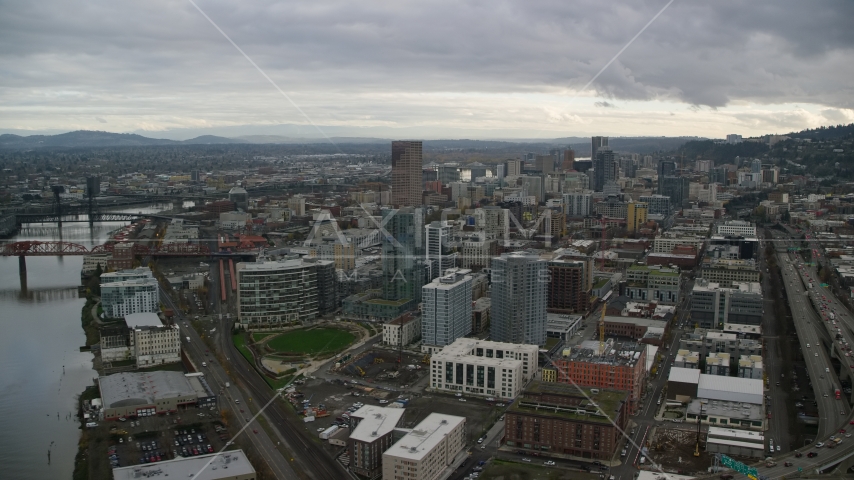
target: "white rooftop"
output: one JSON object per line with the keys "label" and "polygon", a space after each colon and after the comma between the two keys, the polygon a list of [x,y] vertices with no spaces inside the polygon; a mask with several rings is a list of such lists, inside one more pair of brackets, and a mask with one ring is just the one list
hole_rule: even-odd
{"label": "white rooftop", "polygon": [[191,478],[195,480],[208,480],[231,479],[239,476],[255,474],[255,470],[241,449],[226,452],[169,460],[155,463],[117,468],[113,469],[113,480],[138,480],[142,478]]}
{"label": "white rooftop", "polygon": [[414,460],[419,460],[429,453],[455,428],[467,420],[463,417],[454,416],[436,413],[431,413],[410,432],[403,437],[384,453],[399,458]]}
{"label": "white rooftop", "polygon": [[134,313],[125,316],[126,323],[130,328],[147,326],[160,327],[164,326],[157,313],[151,312],[143,312],[139,313]]}
{"label": "white rooftop", "polygon": [[708,435],[713,436],[730,438],[758,442],[764,442],[764,436],[761,432],[715,427],[710,426],[708,429]]}
{"label": "white rooftop", "polygon": [[762,396],[764,394],[763,387],[763,381],[760,379],[755,379],[702,374],[699,378],[698,389],[702,389],[722,391],[733,393],[739,393]]}
{"label": "white rooftop", "polygon": [[640,470],[635,480],[692,480],[696,477],[667,473],[662,473],[650,471]]}
{"label": "white rooftop", "polygon": [[398,408],[390,408],[371,405],[365,405],[354,412],[351,417],[361,418],[361,420],[352,432],[350,436],[351,439],[367,442],[371,442],[380,438],[394,430],[404,413],[406,409]]}
{"label": "white rooftop", "polygon": [[[699,369],[695,369],[678,367],[672,367],[669,374],[668,381],[684,383],[699,384],[701,372]],[[720,377],[723,378],[730,378],[728,377]]]}

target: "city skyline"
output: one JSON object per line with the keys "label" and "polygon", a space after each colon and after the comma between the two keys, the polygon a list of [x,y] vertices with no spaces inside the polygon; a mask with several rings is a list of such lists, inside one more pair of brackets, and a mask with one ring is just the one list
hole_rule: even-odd
{"label": "city skyline", "polygon": [[[9,75],[0,94],[3,116],[0,133],[53,133],[81,129],[144,133],[165,138],[188,138],[205,133],[224,135],[273,134],[322,139],[324,135],[436,138],[548,138],[605,133],[615,136],[699,135],[718,139],[733,131],[748,136],[854,122],[850,78],[852,35],[845,22],[854,6],[841,1],[818,11],[798,2],[720,5],[660,1],[614,7],[588,3],[486,7],[474,5],[450,6],[434,3],[389,8],[383,3],[333,4],[322,9],[293,5],[285,12],[277,3],[237,7],[213,3],[152,3],[133,5],[102,4],[80,12],[60,3],[38,10],[27,4],[7,6],[0,35]],[[233,41],[258,68],[249,63],[223,34]],[[126,18],[145,19],[137,23],[121,23]]]}

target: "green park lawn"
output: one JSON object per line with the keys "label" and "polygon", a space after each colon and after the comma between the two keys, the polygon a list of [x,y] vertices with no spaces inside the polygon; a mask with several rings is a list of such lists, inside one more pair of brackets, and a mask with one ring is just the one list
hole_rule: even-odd
{"label": "green park lawn", "polygon": [[355,340],[355,336],[348,331],[332,328],[314,328],[314,329],[290,331],[279,335],[266,343],[271,349],[283,353],[301,353],[311,355],[317,355],[323,353],[336,353],[344,349]]}

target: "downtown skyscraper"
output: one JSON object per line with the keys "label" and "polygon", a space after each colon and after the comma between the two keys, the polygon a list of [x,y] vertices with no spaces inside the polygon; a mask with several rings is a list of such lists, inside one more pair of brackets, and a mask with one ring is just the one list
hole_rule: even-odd
{"label": "downtown skyscraper", "polygon": [[392,166],[392,190],[391,203],[396,207],[414,207],[422,205],[422,170],[423,162],[421,141],[392,141],[392,156],[391,160]]}

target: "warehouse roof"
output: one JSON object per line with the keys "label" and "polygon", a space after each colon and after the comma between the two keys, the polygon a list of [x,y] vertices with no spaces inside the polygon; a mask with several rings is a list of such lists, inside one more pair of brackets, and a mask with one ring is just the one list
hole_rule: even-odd
{"label": "warehouse roof", "polygon": [[179,458],[155,463],[117,468],[113,469],[113,480],[136,480],[142,478],[159,478],[163,477],[184,478],[192,478],[196,480],[207,480],[230,479],[240,476],[254,474],[255,470],[242,450],[224,452],[185,458]]}
{"label": "warehouse roof", "polygon": [[[695,384],[699,384],[701,372],[699,369],[695,369],[678,367],[672,367],[669,375],[668,382],[674,382]],[[725,379],[730,377],[721,377]]]}
{"label": "warehouse roof", "polygon": [[157,313],[151,312],[143,312],[139,313],[134,313],[125,316],[125,321],[130,328],[148,326],[162,327],[163,324]]}
{"label": "warehouse roof", "polygon": [[159,399],[173,398],[183,396],[196,396],[195,390],[185,375],[179,372],[165,371],[153,371],[142,373],[128,372],[99,377],[99,383],[102,397],[105,408],[114,408],[137,405],[149,405],[154,403]]}
{"label": "warehouse roof", "polygon": [[702,374],[699,378],[698,389],[704,389],[728,392],[763,396],[763,383],[761,379],[755,379]]}

